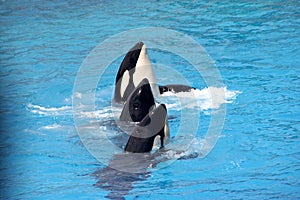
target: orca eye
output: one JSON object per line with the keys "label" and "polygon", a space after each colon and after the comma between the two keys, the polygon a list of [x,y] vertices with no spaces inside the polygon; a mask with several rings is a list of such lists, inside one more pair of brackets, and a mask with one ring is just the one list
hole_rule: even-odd
{"label": "orca eye", "polygon": [[140,105],[140,104],[136,102],[136,103],[133,104],[133,106],[134,110],[135,110],[139,109]]}

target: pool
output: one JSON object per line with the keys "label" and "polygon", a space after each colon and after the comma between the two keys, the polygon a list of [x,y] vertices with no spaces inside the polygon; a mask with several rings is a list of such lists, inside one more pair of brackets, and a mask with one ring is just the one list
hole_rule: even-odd
{"label": "pool", "polygon": [[[299,1],[282,1],[225,1],[221,2],[211,1],[190,2],[170,1],[121,1],[111,2],[105,1],[93,2],[67,1],[63,2],[53,1],[1,1],[0,6],[0,16],[1,109],[1,199],[71,199],[75,198],[84,199],[255,199],[300,199],[300,118],[300,78],[299,57],[300,34]],[[196,133],[190,154],[162,168],[154,168],[144,173],[135,174],[110,170],[90,153],[80,139],[74,122],[72,106],[74,84],[78,71],[84,60],[96,46],[116,35],[135,28],[160,27],[179,32],[190,37],[203,47],[214,61],[221,75],[228,97],[222,105],[226,108],[225,123],[217,143],[206,157],[194,156],[194,152],[199,153],[201,138],[208,129],[212,114],[218,108],[201,107],[199,128]],[[207,86],[202,78],[196,75],[187,61],[173,54],[149,48],[149,54],[152,62],[157,65],[162,64],[177,71],[187,79],[190,84],[205,94]],[[110,104],[114,79],[119,63],[122,59],[121,55],[108,67],[103,76],[103,81],[97,85],[96,96],[96,112],[86,116],[88,122],[97,122],[107,116],[106,109]],[[170,112],[171,118],[169,123],[174,134],[178,128],[178,124],[186,122],[177,117],[180,111],[174,107]],[[111,123],[100,130],[114,131],[115,124]],[[169,82],[160,71],[156,72],[159,80]],[[205,103],[208,97],[203,95]]]}

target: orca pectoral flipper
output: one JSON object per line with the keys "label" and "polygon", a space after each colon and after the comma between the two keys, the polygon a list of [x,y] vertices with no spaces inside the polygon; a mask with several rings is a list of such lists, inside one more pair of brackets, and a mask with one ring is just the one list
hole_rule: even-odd
{"label": "orca pectoral flipper", "polygon": [[160,94],[162,94],[166,92],[171,92],[175,93],[184,92],[189,92],[196,89],[196,88],[190,86],[177,84],[172,84],[168,85],[160,86],[159,87]]}

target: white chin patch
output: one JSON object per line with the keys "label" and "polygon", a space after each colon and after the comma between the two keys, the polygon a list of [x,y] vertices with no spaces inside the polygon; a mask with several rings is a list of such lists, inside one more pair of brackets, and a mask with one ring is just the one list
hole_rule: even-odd
{"label": "white chin patch", "polygon": [[129,72],[130,71],[126,70],[123,75],[121,82],[120,92],[121,98],[123,98],[125,91],[129,84],[130,77],[129,76]]}
{"label": "white chin patch", "polygon": [[145,78],[147,78],[148,79],[151,86],[152,92],[154,96],[158,96],[159,95],[159,91],[158,87],[156,83],[156,79],[149,57],[147,53],[146,45],[143,45],[138,60],[136,64],[135,71],[133,75],[133,80],[135,87]]}

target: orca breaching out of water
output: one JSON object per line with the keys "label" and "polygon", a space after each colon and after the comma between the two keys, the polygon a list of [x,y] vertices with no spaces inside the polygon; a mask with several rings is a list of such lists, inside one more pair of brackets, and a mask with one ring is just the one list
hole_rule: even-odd
{"label": "orca breaching out of water", "polygon": [[170,137],[168,125],[167,110],[164,104],[155,105],[155,97],[156,97],[165,92],[171,92],[175,93],[180,92],[188,92],[196,88],[184,85],[167,85],[161,86],[157,84],[155,74],[148,56],[146,46],[143,42],[138,42],[135,46],[131,48],[124,58],[117,73],[115,84],[114,98],[114,102],[124,105],[120,117],[120,121],[136,122],[136,126],[130,136],[124,149],[126,152],[139,153],[143,153],[150,152],[154,146],[160,146],[161,149],[165,144],[169,143]]}

